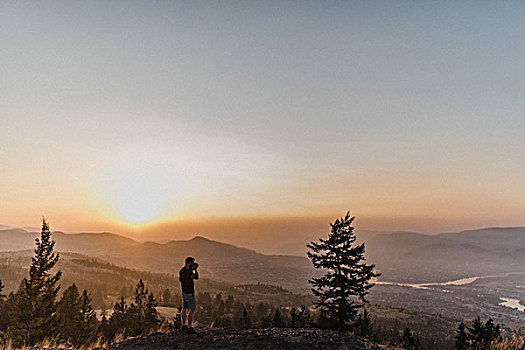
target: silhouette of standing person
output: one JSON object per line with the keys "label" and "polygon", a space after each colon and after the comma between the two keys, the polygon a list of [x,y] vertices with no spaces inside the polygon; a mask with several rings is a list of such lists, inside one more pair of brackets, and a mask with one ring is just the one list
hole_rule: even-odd
{"label": "silhouette of standing person", "polygon": [[199,277],[197,269],[198,265],[193,257],[187,257],[185,260],[185,265],[179,270],[179,280],[181,284],[182,294],[182,310],[181,312],[182,330],[187,330],[191,332],[195,332],[192,326],[193,315],[196,308],[196,301],[194,285],[194,280],[197,280]]}

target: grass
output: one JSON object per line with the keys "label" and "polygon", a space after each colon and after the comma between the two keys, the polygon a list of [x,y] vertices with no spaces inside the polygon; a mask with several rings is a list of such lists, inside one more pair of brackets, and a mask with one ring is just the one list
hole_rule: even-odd
{"label": "grass", "polygon": [[493,342],[491,345],[490,349],[493,350],[525,350],[525,340],[523,337],[519,336],[520,337],[513,336],[512,338],[508,339],[501,340],[497,342]]}

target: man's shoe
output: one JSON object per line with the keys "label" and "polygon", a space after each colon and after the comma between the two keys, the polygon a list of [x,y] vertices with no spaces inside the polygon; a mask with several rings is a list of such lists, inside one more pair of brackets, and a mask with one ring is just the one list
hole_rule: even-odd
{"label": "man's shoe", "polygon": [[188,333],[193,333],[191,334],[196,333],[197,333],[195,329],[193,327],[189,326],[186,331]]}
{"label": "man's shoe", "polygon": [[182,325],[181,328],[182,331],[184,331],[188,329],[188,326],[186,325]]}

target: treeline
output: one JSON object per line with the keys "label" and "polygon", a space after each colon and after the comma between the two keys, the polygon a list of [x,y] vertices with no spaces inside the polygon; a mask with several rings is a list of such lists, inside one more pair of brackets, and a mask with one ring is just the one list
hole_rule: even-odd
{"label": "treeline", "polygon": [[[161,282],[161,275],[144,273],[158,283],[155,293],[147,289],[143,278],[131,290],[127,276],[125,285],[111,287],[116,294],[110,315],[103,310],[101,320],[97,318],[90,293],[85,288],[81,291],[73,281],[60,296],[59,280],[64,285],[62,272],[56,269],[60,257],[54,251],[54,245],[47,222],[43,219],[42,234],[36,241],[36,246],[27,277],[23,278],[18,288],[7,295],[3,294],[4,286],[0,280],[0,342],[14,347],[31,346],[50,339],[53,343],[81,348],[97,342],[105,343],[162,329],[171,330],[180,328],[180,295],[177,290],[166,287],[168,281]],[[232,286],[227,290],[237,294],[217,292],[202,292],[197,295],[198,309],[194,319],[202,326],[244,329],[278,327],[304,328],[311,327],[334,329],[334,323],[329,314],[298,301],[309,300],[295,295],[279,287],[262,285]],[[353,315],[347,329],[357,335],[384,344],[388,344],[412,350],[427,349],[449,349],[453,346],[458,350],[491,349],[502,343],[499,325],[495,325],[490,319],[484,323],[477,317],[469,328],[462,322],[453,336],[453,327],[448,334],[440,333],[433,334],[432,330],[437,328],[433,319],[417,318],[428,327],[418,326],[416,331],[404,322],[370,314],[366,307]],[[92,260],[81,260],[71,262],[81,266],[107,271],[109,277],[116,274],[122,278],[130,274],[130,270]],[[162,318],[158,311],[158,305],[171,307],[172,315],[168,320]],[[20,270],[13,268],[7,272],[12,277],[20,276]],[[176,282],[172,276],[166,274],[165,279],[170,279],[170,288]],[[284,307],[278,303],[283,301],[289,305],[302,305],[294,307]],[[217,287],[212,280],[207,282],[210,289]],[[132,277],[141,277],[140,273],[132,273]],[[154,296],[159,295],[160,304]],[[85,270],[77,270],[78,275]]]}
{"label": "treeline", "polygon": [[[110,310],[121,297],[128,298],[132,297],[137,281],[142,278],[144,282],[157,298],[159,305],[168,306],[179,306],[181,298],[178,278],[171,274],[142,271],[127,268],[115,265],[102,260],[71,253],[60,253],[60,259],[54,269],[62,271],[62,275],[59,282],[61,292],[74,283],[81,290],[87,289],[91,294],[93,308],[97,310]],[[198,291],[215,295],[220,292],[224,296],[231,295],[242,302],[263,302],[277,306],[277,301],[282,305],[311,305],[312,296],[296,294],[277,286],[261,284],[237,285],[201,278],[198,284]],[[10,291],[16,290],[24,276],[29,272],[27,266],[31,264],[31,257],[15,255],[21,253],[1,253],[4,258],[0,258],[0,278],[6,286],[5,290]]]}
{"label": "treeline", "polygon": [[60,257],[54,250],[54,245],[48,225],[44,218],[40,237],[36,239],[36,246],[29,270],[29,276],[22,279],[18,289],[7,296],[2,293],[4,286],[0,280],[0,340],[4,344],[16,347],[35,345],[45,340],[76,347],[87,346],[98,340],[110,342],[119,334],[126,336],[132,336],[159,329],[160,319],[157,312],[157,302],[153,294],[147,290],[142,280],[136,285],[133,302],[128,306],[123,299],[115,305],[114,310],[109,318],[103,317],[101,322],[98,321],[89,293],[85,289],[81,294],[75,283],[66,289],[58,301],[59,288],[58,283],[62,275],[61,270],[51,274]]}
{"label": "treeline", "polygon": [[457,350],[468,350],[472,349],[481,350],[488,350],[494,348],[494,345],[501,341],[501,332],[499,323],[496,326],[491,318],[484,323],[482,322],[479,316],[473,320],[471,326],[467,327],[462,321],[459,325],[454,338],[454,348]]}

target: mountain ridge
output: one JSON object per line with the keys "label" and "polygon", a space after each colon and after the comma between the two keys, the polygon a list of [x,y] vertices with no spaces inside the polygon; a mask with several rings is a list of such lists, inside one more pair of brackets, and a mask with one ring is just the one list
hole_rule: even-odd
{"label": "mountain ridge", "polygon": [[[70,234],[55,231],[56,251],[75,252],[107,260],[115,264],[148,271],[172,273],[177,272],[186,256],[195,256],[201,265],[201,275],[221,281],[237,284],[258,282],[282,286],[296,292],[307,292],[310,288],[307,280],[318,273],[306,256],[264,254],[252,249],[214,240],[199,234],[187,240],[173,240],[163,243],[151,241],[141,242],[111,232]],[[364,242],[367,260],[375,265],[382,274],[381,279],[393,281],[420,283],[439,282],[479,275],[487,275],[525,269],[525,240],[525,227],[506,227],[481,229],[431,235],[405,231],[388,233],[362,234],[357,231],[358,243]],[[0,230],[0,251],[32,249],[38,233],[18,229]]]}

